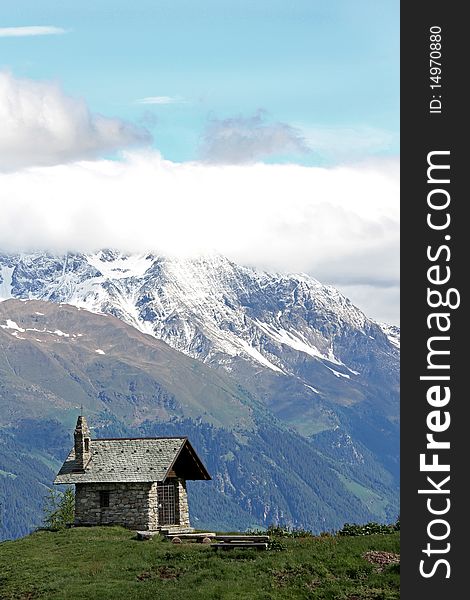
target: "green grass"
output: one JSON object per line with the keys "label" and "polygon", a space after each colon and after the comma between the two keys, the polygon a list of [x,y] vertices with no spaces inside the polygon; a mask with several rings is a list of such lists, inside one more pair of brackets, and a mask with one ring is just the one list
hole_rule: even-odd
{"label": "green grass", "polygon": [[258,552],[250,550],[214,551],[206,545],[189,543],[174,545],[157,536],[150,541],[137,541],[133,532],[119,527],[76,528],[59,532],[40,531],[21,539],[0,543],[0,600],[75,600],[147,600],[180,600],[185,597],[195,600],[275,600],[296,598],[314,600],[390,600],[399,598],[399,565],[389,566],[381,571],[361,557],[368,549],[399,553],[399,534],[346,537],[327,536],[321,537],[278,538],[284,549],[276,551]]}

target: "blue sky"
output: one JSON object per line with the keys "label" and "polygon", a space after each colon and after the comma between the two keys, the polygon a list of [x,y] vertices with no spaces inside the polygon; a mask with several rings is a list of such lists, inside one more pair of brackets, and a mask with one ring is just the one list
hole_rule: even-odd
{"label": "blue sky", "polygon": [[[149,130],[154,138],[154,146],[173,162],[199,158],[208,123],[236,118],[249,119],[263,111],[262,124],[281,123],[291,126],[305,142],[303,152],[291,149],[264,157],[267,162],[287,160],[310,165],[325,165],[367,157],[398,154],[399,3],[395,0],[256,1],[130,0],[66,2],[59,0],[19,1],[2,6],[2,27],[53,26],[66,30],[64,34],[0,38],[0,66],[18,77],[59,82],[67,94],[85,99],[91,111],[128,120]],[[140,104],[135,101],[149,97],[168,97],[168,104]]]}

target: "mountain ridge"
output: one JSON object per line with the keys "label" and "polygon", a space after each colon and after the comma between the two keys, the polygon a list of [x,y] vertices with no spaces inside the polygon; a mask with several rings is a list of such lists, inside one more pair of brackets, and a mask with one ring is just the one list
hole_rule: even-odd
{"label": "mountain ridge", "polygon": [[[111,307],[106,302],[110,302],[115,311],[121,310],[122,318],[145,333],[157,334],[149,325],[148,312],[131,310],[128,300],[135,300],[137,309],[147,308],[149,300],[144,294],[150,290],[146,280],[155,280],[156,273],[163,283],[159,307],[163,317],[175,307],[171,303],[169,309],[163,305],[170,300],[170,292],[182,292],[186,294],[184,305],[187,310],[194,308],[206,308],[211,290],[221,290],[225,304],[229,307],[234,292],[239,294],[247,291],[244,280],[251,284],[258,283],[260,287],[272,287],[273,283],[292,282],[307,289],[319,305],[331,310],[332,305],[336,315],[355,327],[363,327],[366,322],[376,323],[367,317],[333,286],[322,284],[312,277],[303,273],[283,273],[263,271],[237,265],[221,255],[208,255],[195,258],[175,258],[150,254],[124,254],[115,250],[101,250],[95,253],[68,253],[61,255],[46,253],[0,254],[0,301],[13,297],[25,299],[42,299],[66,302],[96,312],[108,313]],[[316,352],[300,340],[289,340],[287,336],[282,343],[299,343],[304,351]],[[396,336],[397,327],[376,322],[379,327],[384,327],[386,336],[389,329],[393,328]],[[224,279],[230,279],[230,287],[221,285]],[[31,286],[32,272],[38,280]],[[165,289],[165,285],[171,285],[170,290]],[[104,285],[105,293],[99,288]],[[129,298],[123,297],[126,292]]]}

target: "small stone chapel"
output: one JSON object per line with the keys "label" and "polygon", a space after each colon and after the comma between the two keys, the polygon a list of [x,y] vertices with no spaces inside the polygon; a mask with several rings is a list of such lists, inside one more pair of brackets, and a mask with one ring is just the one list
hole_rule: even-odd
{"label": "small stone chapel", "polygon": [[97,525],[112,524],[121,525],[132,529],[156,531],[163,529],[174,531],[191,531],[186,486],[186,480],[211,480],[209,474],[186,437],[91,439],[89,427],[84,416],[79,416],[74,433],[74,446],[54,480],[54,484],[75,484],[75,525]]}

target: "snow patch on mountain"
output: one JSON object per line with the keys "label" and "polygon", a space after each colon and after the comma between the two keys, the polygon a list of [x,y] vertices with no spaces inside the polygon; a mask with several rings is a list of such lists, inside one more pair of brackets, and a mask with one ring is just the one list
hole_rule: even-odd
{"label": "snow patch on mountain", "polygon": [[70,334],[69,334],[57,329],[52,332],[53,334],[62,337],[70,337]]}
{"label": "snow patch on mountain", "polygon": [[279,343],[290,347],[301,352],[303,352],[315,358],[318,358],[341,364],[334,356],[330,348],[328,354],[321,353],[319,349],[306,343],[304,339],[302,339],[301,334],[296,335],[282,328],[276,329],[267,323],[263,323],[257,320],[256,324],[274,340],[278,341]]}
{"label": "snow patch on mountain", "polygon": [[0,325],[1,328],[6,329],[10,329],[15,330],[21,332],[25,332],[25,329],[18,326],[18,324],[12,320],[8,319],[7,319],[5,325]]}
{"label": "snow patch on mountain", "polygon": [[391,325],[381,322],[378,324],[382,330],[389,340],[395,347],[400,348],[400,330],[397,326]]}
{"label": "snow patch on mountain", "polygon": [[6,300],[12,298],[12,285],[11,287],[12,279],[12,275],[14,270],[13,266],[0,265],[0,301]]}
{"label": "snow patch on mountain", "polygon": [[336,377],[340,377],[348,379],[350,379],[350,376],[347,374],[342,373],[325,365]]}
{"label": "snow patch on mountain", "polygon": [[283,373],[282,369],[281,369],[275,365],[266,358],[255,348],[251,346],[244,340],[240,340],[240,344],[247,354],[252,357],[258,362],[263,365],[273,370],[278,372]]}
{"label": "snow patch on mountain", "polygon": [[141,254],[131,255],[120,254],[110,251],[105,251],[101,250],[96,254],[87,256],[88,263],[96,268],[105,278],[112,279],[123,279],[131,277],[135,277],[139,278],[144,276],[146,272],[151,266],[153,262],[153,256],[148,254],[146,255]]}
{"label": "snow patch on mountain", "polygon": [[317,389],[312,386],[308,384],[304,384],[304,386],[312,391],[317,394],[321,394],[320,393]]}

